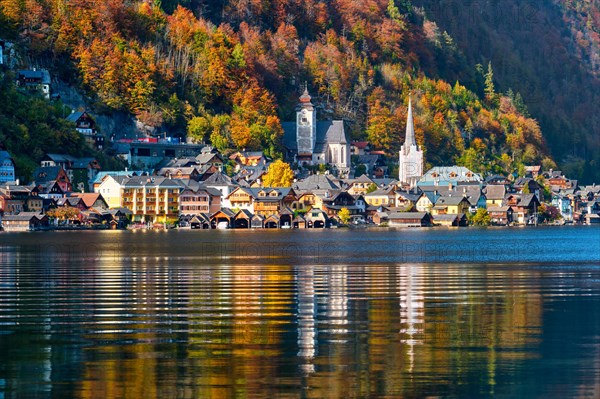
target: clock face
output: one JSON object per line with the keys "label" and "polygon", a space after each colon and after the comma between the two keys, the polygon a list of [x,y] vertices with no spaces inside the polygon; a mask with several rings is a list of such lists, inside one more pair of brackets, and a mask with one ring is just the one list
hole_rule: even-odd
{"label": "clock face", "polygon": [[302,125],[304,125],[308,124],[308,117],[307,112],[306,110],[302,110],[298,116],[298,123]]}

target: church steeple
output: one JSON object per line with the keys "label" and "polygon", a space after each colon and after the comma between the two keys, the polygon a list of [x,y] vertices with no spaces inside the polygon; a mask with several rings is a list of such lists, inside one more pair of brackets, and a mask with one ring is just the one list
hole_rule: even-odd
{"label": "church steeple", "polygon": [[296,136],[298,156],[301,158],[308,158],[312,160],[312,156],[316,141],[316,115],[314,107],[311,101],[311,97],[308,92],[306,85],[303,93],[299,98],[299,103],[297,107]]}
{"label": "church steeple", "polygon": [[415,137],[414,126],[413,116],[412,109],[412,102],[409,96],[408,112],[406,130],[404,147],[407,153],[410,147],[414,145],[415,146],[417,145]]}
{"label": "church steeple", "polygon": [[414,123],[412,109],[412,102],[410,96],[409,98],[406,130],[405,137],[405,141],[400,150],[399,163],[399,179],[402,184],[406,184],[414,187],[423,173],[423,153],[417,144],[414,129]]}

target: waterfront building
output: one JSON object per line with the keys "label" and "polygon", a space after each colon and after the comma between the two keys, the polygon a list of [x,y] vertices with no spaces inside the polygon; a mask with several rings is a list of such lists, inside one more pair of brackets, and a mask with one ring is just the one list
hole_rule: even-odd
{"label": "waterfront building", "polygon": [[178,220],[179,214],[180,194],[185,186],[179,181],[161,177],[140,176],[133,177],[124,182],[121,187],[122,206],[132,211],[133,222],[161,223],[174,222]]}

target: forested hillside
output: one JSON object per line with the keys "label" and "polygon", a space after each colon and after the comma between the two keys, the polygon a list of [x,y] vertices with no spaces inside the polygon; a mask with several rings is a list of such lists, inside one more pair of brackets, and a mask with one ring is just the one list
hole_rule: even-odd
{"label": "forested hillside", "polygon": [[[565,59],[552,60],[550,67],[540,68],[547,54],[531,57],[520,56],[525,36],[510,36],[509,16],[480,21],[469,7],[483,12],[486,3],[438,2],[399,0],[307,0],[300,2],[284,0],[178,1],[0,0],[1,35],[15,39],[22,50],[22,63],[48,67],[63,80],[83,88],[96,103],[96,112],[129,111],[149,127],[206,140],[223,150],[230,148],[263,149],[275,158],[281,154],[281,121],[292,119],[297,99],[305,81],[319,108],[320,118],[345,118],[355,139],[365,138],[391,155],[399,148],[403,135],[408,95],[413,94],[417,140],[424,146],[429,165],[458,163],[479,171],[511,172],[533,162],[553,167],[547,143],[560,162],[568,154],[590,158],[597,141],[597,112],[593,115],[597,93],[587,86],[598,83],[592,75],[594,60],[585,61],[584,46],[565,48]],[[549,0],[547,9],[557,26],[539,32],[562,44],[561,25],[567,30],[570,8],[555,7]],[[596,31],[580,18],[568,28],[586,27],[588,34]],[[493,2],[492,11],[504,1]],[[542,121],[543,133],[535,119]]]}

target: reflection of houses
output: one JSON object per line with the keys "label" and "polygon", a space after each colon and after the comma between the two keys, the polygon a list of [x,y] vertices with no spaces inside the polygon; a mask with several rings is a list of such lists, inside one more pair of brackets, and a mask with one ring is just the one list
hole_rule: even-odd
{"label": "reflection of houses", "polygon": [[404,343],[408,346],[409,367],[409,371],[412,371],[415,361],[415,354],[414,347],[422,343],[420,336],[424,333],[424,295],[423,276],[419,276],[418,267],[413,265],[407,265],[397,267],[399,290],[399,300],[400,320],[402,339]]}

